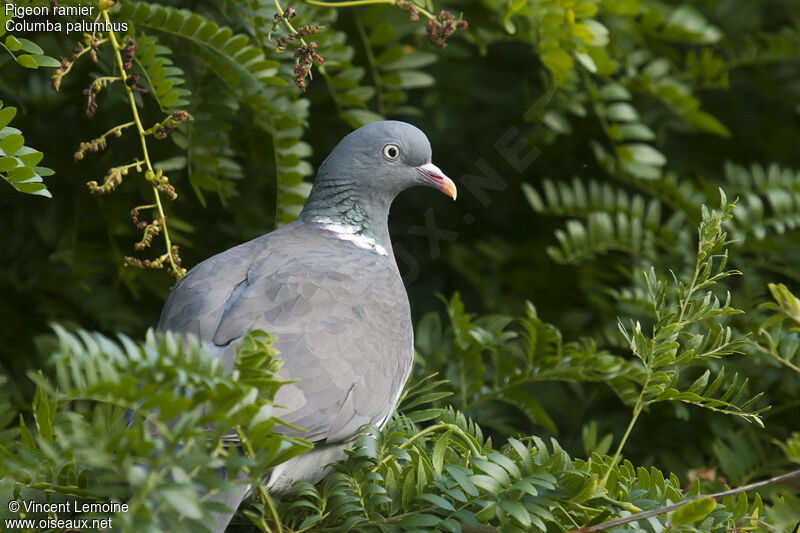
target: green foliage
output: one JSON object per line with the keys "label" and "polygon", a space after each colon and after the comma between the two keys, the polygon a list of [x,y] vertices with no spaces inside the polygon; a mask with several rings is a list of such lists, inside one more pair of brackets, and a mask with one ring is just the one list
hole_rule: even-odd
{"label": "green foliage", "polygon": [[[759,353],[765,354],[794,372],[800,373],[800,328],[791,322],[800,325],[800,302],[784,284],[768,284],[769,289],[775,302],[768,302],[761,305],[761,309],[772,311],[772,315],[761,324],[757,334],[754,346]],[[780,327],[787,318],[792,325],[788,328]]]}
{"label": "green foliage", "polygon": [[0,176],[16,190],[20,192],[52,198],[52,195],[43,182],[43,176],[49,176],[54,173],[50,168],[36,166],[44,157],[43,153],[26,146],[24,146],[25,140],[20,130],[8,125],[17,113],[17,107],[3,107],[3,103],[0,99]]}
{"label": "green foliage", "polygon": [[8,53],[18,65],[28,69],[37,69],[40,67],[56,67],[60,66],[60,62],[49,56],[45,55],[43,50],[39,45],[28,39],[16,37],[7,31],[7,24],[12,18],[4,8],[0,16],[0,37],[5,36],[5,39],[0,41],[0,47]]}
{"label": "green foliage", "polygon": [[[755,403],[761,395],[748,399],[744,396],[747,381],[737,388],[738,376],[734,376],[731,385],[720,388],[724,381],[724,369],[709,386],[709,370],[697,378],[685,392],[674,388],[680,367],[707,358],[716,358],[736,353],[736,347],[742,340],[734,338],[731,329],[718,324],[702,332],[693,331],[693,327],[742,312],[720,301],[710,289],[721,280],[738,272],[725,269],[727,261],[726,234],[722,228],[724,223],[731,218],[735,204],[728,204],[722,192],[722,206],[719,212],[702,209],[703,220],[699,229],[698,255],[691,281],[677,280],[671,289],[666,281],[658,279],[653,269],[644,275],[655,322],[651,334],[645,333],[640,323],[631,321],[628,327],[620,320],[619,328],[631,351],[644,365],[645,377],[641,392],[634,406],[634,417],[643,409],[653,403],[666,400],[675,400],[702,406],[709,409],[739,415],[750,421],[763,425],[758,415],[762,410],[748,412],[748,408]],[[722,393],[718,398],[713,397],[718,390]]]}
{"label": "green foliage", "polygon": [[[570,530],[578,524],[635,510],[651,508],[685,499],[676,476],[666,478],[656,469],[636,469],[628,462],[612,468],[612,479],[603,487],[598,485],[598,478],[610,458],[594,455],[591,461],[572,459],[553,438],[549,445],[537,437],[522,441],[512,438],[498,451],[485,442],[477,426],[470,426],[460,414],[446,408],[423,430],[411,420],[414,410],[395,416],[381,432],[373,427],[366,427],[355,440],[352,453],[319,487],[298,482],[291,498],[279,508],[283,528],[288,531],[317,530],[369,531],[384,527],[394,531],[427,530],[459,531],[469,526],[490,524],[503,531],[521,531]],[[731,507],[712,505],[713,515],[704,522],[703,531],[725,531],[734,514]],[[667,516],[650,520],[647,531],[663,529]],[[676,526],[705,517],[690,508],[688,517]]]}
{"label": "green foliage", "polygon": [[[459,201],[444,208],[426,191],[404,193],[391,213],[394,248],[415,314],[418,366],[397,414],[385,429],[365,428],[347,461],[319,486],[301,485],[277,507],[263,495],[237,519],[286,530],[468,530],[475,525],[506,530],[568,531],[774,475],[796,467],[800,370],[797,311],[800,205],[796,135],[800,41],[796,26],[800,9],[794,2],[621,0],[467,1],[457,3],[470,27],[451,36],[443,50],[431,45],[424,26],[392,3],[326,6],[258,0],[141,2],[122,2],[108,13],[139,43],[132,67],[146,93],[132,95],[144,129],[178,110],[191,117],[171,133],[172,143],[147,142],[154,168],[167,173],[179,199],[163,206],[173,243],[179,244],[187,266],[294,219],[308,193],[311,176],[335,142],[354,127],[383,117],[410,120],[431,137],[434,162],[460,185]],[[80,178],[49,183],[58,203],[0,190],[0,234],[4,235],[0,276],[0,436],[11,457],[4,456],[3,490],[13,497],[108,499],[140,494],[128,530],[160,524],[173,531],[181,509],[197,517],[198,489],[229,486],[233,481],[210,475],[213,465],[246,466],[254,477],[269,458],[211,448],[226,437],[227,417],[206,418],[201,403],[263,388],[267,401],[277,385],[262,345],[245,382],[212,372],[199,348],[177,340],[109,341],[88,333],[56,350],[45,329],[52,321],[141,338],[156,321],[169,285],[165,276],[121,267],[140,235],[127,215],[150,185],[127,177],[114,195],[90,199]],[[0,47],[0,97],[18,110],[13,123],[62,176],[102,176],[113,161],[141,160],[133,124],[101,153],[74,164],[75,143],[130,122],[132,107],[122,83],[111,84],[96,97],[102,113],[85,120],[78,100],[92,78],[121,76],[104,31],[96,54],[64,33],[37,33],[28,41],[4,34]],[[776,484],[668,514],[620,526],[614,530],[671,531],[794,530],[800,510],[794,486]],[[127,402],[144,401],[145,387],[160,391],[154,401],[187,422],[149,438],[142,408],[129,429],[121,418]],[[293,27],[321,26],[304,37],[326,61],[312,63],[304,93],[293,83],[300,39],[286,40],[290,28],[273,16],[288,6],[296,10]],[[440,254],[406,227],[418,225],[429,207],[439,228],[458,235],[455,241],[439,240]],[[61,92],[51,92],[43,70],[61,55]],[[185,398],[168,384],[176,379],[209,392]],[[88,397],[80,378],[107,383],[104,397]],[[103,354],[156,354],[137,367]],[[503,180],[483,188],[473,177],[489,169]],[[738,206],[714,211],[720,187]],[[69,353],[75,363],[45,363],[50,353]],[[200,465],[195,472],[178,449],[188,446]],[[434,17],[445,3],[413,2]],[[21,156],[3,153],[0,163],[29,166]],[[451,295],[441,318],[436,293]],[[525,165],[520,156],[535,148],[538,155]],[[6,126],[0,138],[22,135]]]}
{"label": "green foliage", "polygon": [[544,199],[531,185],[523,184],[523,190],[530,204],[537,212],[566,216],[581,216],[586,218],[585,224],[577,220],[568,220],[564,230],[557,230],[555,235],[560,247],[549,247],[547,251],[551,258],[560,263],[577,263],[613,250],[640,254],[648,258],[654,257],[658,240],[675,243],[676,238],[670,231],[671,224],[661,227],[661,203],[655,198],[646,203],[641,195],[636,194],[631,196],[622,188],[615,190],[611,185],[590,181],[588,188],[576,178],[570,185],[543,180]]}
{"label": "green foliage", "polygon": [[673,527],[677,527],[685,525],[691,525],[698,521],[703,519],[715,509],[716,503],[714,498],[706,497],[695,500],[670,514],[670,522]]}
{"label": "green foliage", "polygon": [[[436,78],[420,69],[436,63],[437,57],[436,53],[412,49],[403,46],[402,41],[414,28],[412,24],[400,25],[397,20],[403,15],[393,10],[387,10],[373,5],[354,21],[365,52],[374,89],[378,116],[383,117],[389,114],[397,116],[418,116],[422,114],[421,110],[407,104],[410,89],[418,89],[433,86]],[[369,98],[359,99],[358,95],[370,94],[351,89],[350,94],[357,98],[352,102],[359,107],[366,109]]]}
{"label": "green foliage", "polygon": [[520,426],[517,410],[533,424],[544,427],[556,435],[556,426],[537,399],[536,383],[550,381],[576,382],[587,381],[603,381],[616,390],[631,379],[639,380],[639,369],[623,358],[597,349],[596,345],[589,339],[564,344],[560,330],[538,318],[535,306],[529,303],[524,317],[487,316],[476,319],[467,313],[459,295],[455,294],[447,304],[450,326],[442,327],[438,314],[432,313],[422,318],[417,328],[418,364],[423,372],[436,372],[448,379],[453,393],[452,403],[482,425],[496,429],[506,434],[514,434]]}
{"label": "green foliage", "polygon": [[796,432],[788,439],[787,439],[785,443],[779,443],[779,445],[786,455],[789,460],[796,463],[800,463],[800,433]]}
{"label": "green foliage", "polygon": [[444,332],[436,314],[424,316],[418,327],[419,362],[426,372],[435,371],[448,378],[454,385],[453,403],[481,423],[511,435],[520,428],[513,413],[518,410],[532,423],[557,434],[557,428],[536,398],[536,383],[547,381],[603,381],[634,411],[634,421],[642,411],[659,402],[677,401],[741,417],[763,426],[760,415],[766,408],[753,408],[762,395],[746,396],[747,380],[740,381],[738,374],[727,380],[724,366],[712,380],[709,369],[691,381],[685,381],[686,369],[708,360],[731,355],[746,341],[721,323],[725,318],[742,312],[720,301],[711,290],[716,283],[737,272],[725,269],[727,258],[725,224],[732,216],[734,204],[727,204],[723,195],[723,208],[720,212],[703,209],[703,221],[699,229],[698,253],[693,275],[672,284],[659,277],[653,268],[643,273],[647,291],[638,314],[650,317],[651,332],[638,320],[619,320],[619,328],[635,360],[597,349],[597,341],[588,339],[563,345],[561,331],[538,318],[534,307],[529,303],[526,317],[487,316],[476,320],[467,314],[457,293],[448,304],[449,328]]}
{"label": "green foliage", "polygon": [[181,87],[185,82],[182,69],[176,66],[171,58],[173,51],[145,34],[141,34],[137,40],[138,50],[135,61],[142,71],[151,95],[153,95],[162,111],[167,113],[186,106],[190,102],[186,99],[191,93]]}
{"label": "green foliage", "polygon": [[[47,378],[40,372],[28,376],[38,385],[33,402],[33,424],[20,415],[20,440],[12,439],[15,433],[5,430],[0,450],[4,494],[12,499],[107,501],[128,502],[129,510],[115,514],[114,522],[128,532],[148,527],[202,531],[211,511],[219,510],[201,500],[203,493],[229,490],[235,483],[232,477],[220,476],[220,472],[235,472],[241,468],[258,481],[258,473],[311,447],[302,439],[287,438],[271,432],[277,421],[271,417],[272,401],[282,382],[274,377],[280,366],[269,335],[259,331],[249,332],[239,348],[233,373],[225,374],[222,364],[193,338],[150,332],[142,344],[121,335],[118,342],[99,334],[82,331],[71,333],[55,325],[57,340],[51,354],[54,378]],[[239,435],[253,453],[244,456],[238,447],[225,445],[232,432]]]}
{"label": "green foliage", "polygon": [[256,89],[261,83],[286,85],[276,76],[278,64],[274,61],[267,60],[259,49],[251,44],[247,36],[235,33],[229,27],[221,26],[193,12],[142,2],[125,2],[115,14],[117,18],[128,21],[136,27],[172,36],[201,56],[212,70],[232,88],[239,88],[244,91]]}

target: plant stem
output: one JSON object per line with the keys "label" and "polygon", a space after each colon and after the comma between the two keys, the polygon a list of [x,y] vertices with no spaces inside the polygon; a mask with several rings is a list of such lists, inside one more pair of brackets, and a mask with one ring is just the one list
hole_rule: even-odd
{"label": "plant stem", "polygon": [[[323,7],[339,8],[344,7],[352,7],[366,5],[377,5],[379,4],[396,5],[395,0],[350,0],[335,2],[315,0],[302,0],[305,4]],[[416,5],[413,6],[417,9],[417,11],[429,19],[435,18],[433,14],[422,8]]]}
{"label": "plant stem", "polygon": [[800,374],[800,368],[787,359],[784,358],[779,355],[771,350],[766,349],[757,342],[753,342],[753,344],[757,350],[768,355],[774,359],[781,364]]}
{"label": "plant stem", "polygon": [[277,528],[276,533],[283,533],[283,530],[281,521],[277,511],[271,498],[264,488],[260,483],[258,487],[259,496],[265,506],[269,511],[272,518]]}
{"label": "plant stem", "polygon": [[[406,441],[397,447],[401,449],[405,449],[414,441],[425,435],[435,431],[444,429],[452,431],[460,435],[466,443],[473,455],[480,458],[482,455],[461,428],[453,424],[435,424],[417,433]],[[373,467],[371,471],[375,471],[379,467],[386,463],[390,459],[386,457]]]}
{"label": "plant stem", "polygon": [[675,504],[639,513],[623,518],[613,520],[608,522],[571,531],[570,533],[590,533],[598,531],[603,531],[617,526],[626,524],[635,521],[657,516],[677,509],[693,501],[703,498],[711,498],[715,500],[725,497],[734,495],[761,487],[767,485],[791,479],[800,476],[800,469],[799,469],[756,482],[734,489],[707,495],[699,495]]}
{"label": "plant stem", "polygon": [[[287,28],[291,34],[296,34],[297,32],[287,17],[281,17],[284,24]],[[274,0],[274,3],[278,12],[283,15],[284,11],[279,2],[279,0]],[[300,38],[300,42],[301,42],[303,46],[307,46],[306,41],[302,38]]]}
{"label": "plant stem", "polygon": [[134,120],[126,123],[118,125],[112,128],[100,136],[98,139],[103,139],[109,135],[113,133],[115,133],[122,130],[135,124]]}
{"label": "plant stem", "polygon": [[[605,485],[613,468],[620,456],[623,448],[639,416],[645,405],[644,399],[644,395],[652,375],[651,361],[654,349],[654,341],[657,332],[654,330],[645,364],[647,372],[641,391],[633,410],[633,414],[630,422],[601,481],[601,485]],[[676,322],[682,327],[688,324],[683,323],[683,318],[687,309],[692,296],[696,288],[697,281],[700,271],[700,265],[702,250],[702,243],[698,241],[698,257],[696,263],[692,280],[687,289],[685,296],[679,301],[680,312]]]}
{"label": "plant stem", "polygon": [[371,73],[375,86],[378,111],[381,115],[385,115],[385,112],[383,98],[383,89],[382,84],[378,70],[376,59],[365,30],[358,17],[354,17],[357,30],[362,41],[370,68]]}
{"label": "plant stem", "polygon": [[608,467],[599,485],[605,486],[611,473],[621,454],[624,446],[642,410],[642,399],[644,392],[649,380],[649,372],[648,375],[648,379],[646,380],[641,393],[634,408],[632,417],[622,438]]}
{"label": "plant stem", "polygon": [[[75,62],[84,54],[92,49],[91,45],[84,48],[79,52],[76,55],[74,60],[69,62],[66,69],[63,73],[64,76],[70,72]],[[107,42],[107,39],[102,39],[95,42],[97,46]]]}
{"label": "plant stem", "polygon": [[[125,84],[125,88],[128,96],[135,124],[138,130],[144,161],[148,169],[152,174],[154,171],[149,157],[145,135],[145,131],[141,122],[132,89]],[[163,234],[167,251],[167,255],[173,272],[177,277],[181,277],[182,273],[175,262],[172,251],[172,246],[166,221],[166,218],[158,189],[153,185],[153,190],[156,206],[160,217],[163,221]],[[120,49],[120,45],[114,32],[110,31],[108,35],[112,43],[114,52],[122,81],[125,82],[125,71]],[[102,15],[107,24],[111,24],[107,10],[103,10]]]}
{"label": "plant stem", "polygon": [[633,512],[641,512],[641,509],[629,502],[620,501],[610,497],[608,495],[604,495],[599,498],[600,499],[607,502],[617,506],[625,510]]}
{"label": "plant stem", "polygon": [[689,286],[685,298],[681,300],[680,307],[680,313],[677,322],[683,325],[682,320],[692,295],[695,289],[696,282],[699,274],[700,266],[701,247],[701,243],[698,241],[698,257],[692,281]]}

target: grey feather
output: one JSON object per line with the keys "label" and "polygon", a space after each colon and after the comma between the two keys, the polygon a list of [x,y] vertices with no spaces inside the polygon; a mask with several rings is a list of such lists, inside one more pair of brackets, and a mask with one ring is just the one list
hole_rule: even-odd
{"label": "grey feather", "polygon": [[[413,362],[413,333],[408,300],[391,248],[387,225],[388,208],[396,195],[405,188],[419,184],[437,187],[454,195],[454,187],[446,190],[447,177],[431,177],[430,147],[423,133],[406,123],[387,121],[368,125],[347,136],[323,163],[303,212],[294,222],[280,229],[223,252],[198,264],[175,286],[164,307],[158,328],[197,335],[224,361],[226,369],[232,369],[236,345],[249,329],[261,328],[277,336],[274,345],[284,362],[278,377],[297,381],[282,387],[277,394],[275,415],[304,431],[282,426],[276,431],[316,442],[315,449],[274,469],[266,485],[271,494],[282,494],[298,479],[316,481],[324,475],[327,464],[343,459],[342,449],[364,423],[383,425],[393,410]],[[225,503],[235,511],[245,492],[224,495]],[[402,155],[394,160],[386,157],[385,146],[396,145]],[[216,531],[223,531],[231,517],[219,515]]]}

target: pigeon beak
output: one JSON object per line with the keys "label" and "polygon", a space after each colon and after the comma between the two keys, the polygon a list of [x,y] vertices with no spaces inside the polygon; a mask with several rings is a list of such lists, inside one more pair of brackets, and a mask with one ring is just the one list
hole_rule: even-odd
{"label": "pigeon beak", "polygon": [[456,200],[457,194],[457,189],[453,181],[444,174],[438,167],[431,163],[428,163],[420,166],[415,167],[417,171],[423,178],[422,182],[428,185],[438,189],[445,194]]}

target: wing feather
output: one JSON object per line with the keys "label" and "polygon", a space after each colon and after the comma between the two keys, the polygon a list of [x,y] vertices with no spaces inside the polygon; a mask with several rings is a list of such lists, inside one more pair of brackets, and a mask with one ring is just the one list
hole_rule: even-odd
{"label": "wing feather", "polygon": [[280,377],[299,381],[281,387],[276,398],[276,416],[307,431],[280,428],[282,433],[315,441],[326,439],[330,442],[347,440],[365,423],[382,423],[391,412],[410,369],[413,356],[413,339],[407,297],[395,265],[389,258],[326,238],[301,227],[292,232],[277,231],[208,259],[193,269],[176,285],[165,306],[158,328],[194,333],[224,357],[226,368],[232,368],[235,346],[249,329],[260,328],[277,336],[275,346],[284,362]]}

